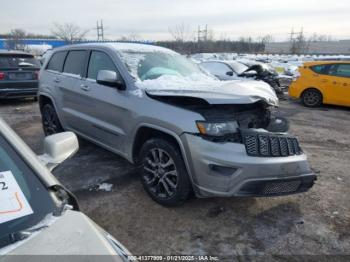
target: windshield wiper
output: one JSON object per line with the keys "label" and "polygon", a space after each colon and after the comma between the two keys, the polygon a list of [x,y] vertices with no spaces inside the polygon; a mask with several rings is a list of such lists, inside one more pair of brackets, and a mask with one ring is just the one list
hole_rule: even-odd
{"label": "windshield wiper", "polygon": [[33,233],[41,230],[48,227],[49,226],[42,226],[37,228],[20,231],[8,234],[4,236],[0,237],[0,248],[2,248],[4,247],[15,243],[26,239],[30,237]]}

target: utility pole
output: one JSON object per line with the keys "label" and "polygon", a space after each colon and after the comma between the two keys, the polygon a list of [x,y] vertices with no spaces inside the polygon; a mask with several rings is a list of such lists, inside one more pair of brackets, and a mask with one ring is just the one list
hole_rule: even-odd
{"label": "utility pole", "polygon": [[201,27],[199,24],[198,29],[198,42],[203,41],[204,41],[204,42],[208,40],[208,25],[206,24],[204,29],[201,29]]}
{"label": "utility pole", "polygon": [[291,45],[290,52],[293,54],[300,54],[303,50],[305,46],[305,39],[304,35],[303,28],[298,32],[295,32],[293,27],[292,30],[290,34],[290,41]]}
{"label": "utility pole", "polygon": [[97,21],[97,28],[96,26],[97,34],[97,41],[104,41],[104,29],[103,22],[101,19],[99,24],[99,21]]}

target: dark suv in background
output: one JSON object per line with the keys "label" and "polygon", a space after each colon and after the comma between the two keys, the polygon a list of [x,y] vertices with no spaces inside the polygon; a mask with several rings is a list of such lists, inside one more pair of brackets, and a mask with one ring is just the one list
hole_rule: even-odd
{"label": "dark suv in background", "polygon": [[27,53],[16,51],[0,51],[0,98],[15,98],[36,97],[38,89],[38,76],[40,68],[40,63],[35,59],[33,55]]}

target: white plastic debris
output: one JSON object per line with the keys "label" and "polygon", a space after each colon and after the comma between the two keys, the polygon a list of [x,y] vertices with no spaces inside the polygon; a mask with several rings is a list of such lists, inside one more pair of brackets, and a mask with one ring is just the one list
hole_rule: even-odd
{"label": "white plastic debris", "polygon": [[113,184],[105,183],[103,183],[99,185],[98,188],[99,191],[103,191],[110,192],[112,190]]}

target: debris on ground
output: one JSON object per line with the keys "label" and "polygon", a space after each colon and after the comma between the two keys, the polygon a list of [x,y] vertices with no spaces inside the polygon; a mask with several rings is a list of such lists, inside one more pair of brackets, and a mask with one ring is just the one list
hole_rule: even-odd
{"label": "debris on ground", "polygon": [[113,184],[106,183],[102,183],[100,184],[91,186],[89,189],[89,191],[104,191],[108,192],[112,191]]}
{"label": "debris on ground", "polygon": [[112,190],[113,184],[105,183],[103,183],[99,185],[98,190],[101,191],[105,191],[110,192]]}

